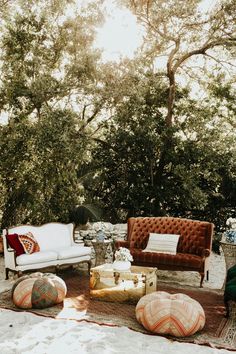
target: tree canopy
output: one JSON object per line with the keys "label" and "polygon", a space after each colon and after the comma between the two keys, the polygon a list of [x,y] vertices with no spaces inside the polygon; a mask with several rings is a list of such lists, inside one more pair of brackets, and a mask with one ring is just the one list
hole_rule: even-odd
{"label": "tree canopy", "polygon": [[235,80],[235,1],[217,1],[207,12],[201,6],[201,1],[195,0],[186,2],[174,0],[117,0],[117,5],[130,9],[145,30],[144,40],[133,59],[124,58],[118,62],[102,62],[101,51],[94,46],[97,28],[102,25],[105,17],[104,6],[108,0],[80,2],[71,0],[56,1],[50,0],[9,1],[3,3],[0,12],[1,21],[0,92],[0,110],[7,115],[7,123],[0,123],[0,184],[2,192],[0,198],[1,227],[19,223],[40,223],[54,220],[69,221],[71,215],[75,215],[78,205],[97,204],[105,210],[103,218],[115,221],[125,221],[130,215],[174,215],[190,217],[207,218],[222,227],[224,220],[236,212]]}

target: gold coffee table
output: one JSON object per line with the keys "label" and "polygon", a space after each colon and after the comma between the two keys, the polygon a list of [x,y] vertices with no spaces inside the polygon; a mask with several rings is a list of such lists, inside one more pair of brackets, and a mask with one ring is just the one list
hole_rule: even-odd
{"label": "gold coffee table", "polygon": [[107,263],[93,268],[91,268],[90,277],[90,294],[91,298],[104,301],[119,302],[126,302],[137,303],[138,301],[143,295],[156,291],[157,281],[157,268],[136,266],[131,266],[130,271],[117,271],[113,270],[112,265]]}

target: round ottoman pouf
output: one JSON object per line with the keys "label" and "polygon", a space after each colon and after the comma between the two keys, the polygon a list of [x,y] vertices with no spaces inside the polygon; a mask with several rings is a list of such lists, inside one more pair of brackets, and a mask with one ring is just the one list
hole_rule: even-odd
{"label": "round ottoman pouf", "polygon": [[149,331],[159,334],[167,334],[179,337],[189,336],[202,329],[205,324],[205,314],[203,308],[197,301],[186,295],[180,293],[176,294],[172,294],[162,291],[157,291],[142,297],[136,305],[136,317],[139,323],[143,325]]}
{"label": "round ottoman pouf", "polygon": [[67,292],[67,288],[65,283],[62,279],[55,275],[50,273],[43,273],[37,272],[31,274],[20,277],[14,284],[12,290],[12,298],[13,302],[17,307],[25,309],[36,308],[40,309],[52,306],[59,303],[63,301],[65,297]]}

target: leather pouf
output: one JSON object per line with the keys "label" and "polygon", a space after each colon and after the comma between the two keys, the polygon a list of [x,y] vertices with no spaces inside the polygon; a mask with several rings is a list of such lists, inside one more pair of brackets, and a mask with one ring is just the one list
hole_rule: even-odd
{"label": "leather pouf", "polygon": [[140,323],[148,330],[157,334],[167,334],[179,337],[189,336],[202,329],[205,324],[205,314],[203,308],[197,301],[186,295],[180,293],[176,294],[172,294],[162,291],[157,291],[142,297],[136,305],[136,317],[139,323]]}
{"label": "leather pouf", "polygon": [[50,273],[43,273],[37,272],[31,274],[20,277],[14,284],[12,290],[12,298],[13,302],[17,307],[25,309],[36,308],[40,309],[52,306],[59,303],[63,301],[65,297],[67,292],[67,288],[65,283],[62,279],[55,275]]}

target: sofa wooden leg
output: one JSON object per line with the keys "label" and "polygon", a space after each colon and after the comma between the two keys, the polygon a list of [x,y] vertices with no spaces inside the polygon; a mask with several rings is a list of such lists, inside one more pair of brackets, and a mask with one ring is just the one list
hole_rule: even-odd
{"label": "sofa wooden leg", "polygon": [[5,280],[8,280],[9,278],[9,269],[7,268],[5,268]]}
{"label": "sofa wooden leg", "polygon": [[88,263],[88,274],[90,275],[91,264],[91,260],[90,260],[86,263]]}
{"label": "sofa wooden leg", "polygon": [[55,267],[55,273],[58,275],[60,268],[59,264],[58,266],[57,264]]}
{"label": "sofa wooden leg", "polygon": [[204,273],[200,273],[201,278],[200,283],[200,287],[202,288],[203,287]]}
{"label": "sofa wooden leg", "polygon": [[226,312],[225,317],[228,318],[229,318],[229,306],[228,301],[224,300]]}

